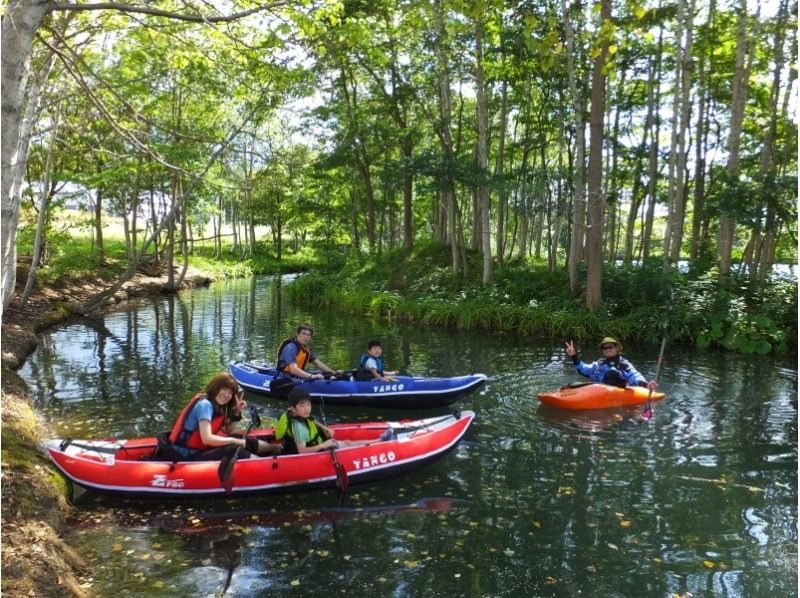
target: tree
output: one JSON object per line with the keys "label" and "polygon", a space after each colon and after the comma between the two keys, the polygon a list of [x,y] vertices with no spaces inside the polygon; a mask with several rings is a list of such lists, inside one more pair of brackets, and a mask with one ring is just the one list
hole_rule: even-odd
{"label": "tree", "polygon": [[599,46],[594,51],[595,55],[592,73],[590,123],[590,145],[587,177],[588,205],[588,228],[586,240],[587,277],[586,290],[586,305],[591,310],[595,310],[602,304],[603,234],[603,214],[605,203],[602,170],[603,123],[605,108],[606,61],[614,34],[614,29],[611,20],[611,9],[610,0],[600,0],[600,13]]}
{"label": "tree", "polygon": [[[112,3],[82,4],[61,4],[48,0],[12,0],[7,4],[0,26],[1,45],[0,50],[0,86],[3,90],[0,120],[0,156],[2,160],[0,175],[0,233],[2,239],[2,258],[0,278],[0,291],[2,295],[2,310],[6,308],[11,298],[16,280],[16,234],[19,216],[21,185],[28,154],[29,140],[21,126],[22,109],[25,104],[33,39],[45,16],[55,11],[115,10],[127,13],[135,13],[151,15],[188,22],[209,24],[234,21],[255,13],[270,10],[286,4],[283,0],[255,7],[225,16],[203,14],[202,8],[192,7],[196,14],[172,12],[142,5]],[[36,97],[32,95],[28,97],[29,104],[36,102]]]}

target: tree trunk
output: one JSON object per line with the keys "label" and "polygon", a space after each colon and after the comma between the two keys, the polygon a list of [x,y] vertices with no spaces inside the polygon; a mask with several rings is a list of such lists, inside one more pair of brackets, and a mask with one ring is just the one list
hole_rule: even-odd
{"label": "tree trunk", "polygon": [[[609,40],[603,40],[600,46],[600,50],[594,61],[592,77],[590,123],[590,144],[587,181],[588,199],[588,229],[586,243],[587,277],[586,290],[586,307],[592,311],[598,309],[602,303],[603,241],[603,213],[605,202],[603,194],[603,178],[602,174],[603,162],[603,124],[605,109],[605,78],[604,70],[609,44]],[[601,24],[611,19],[611,11],[610,0],[600,0],[600,16]]]}
{"label": "tree trunk", "polygon": [[[475,56],[475,76],[478,138],[477,147],[477,160],[478,172],[488,176],[488,114],[483,65],[483,21],[478,19],[475,25],[475,39],[476,43]],[[490,219],[490,200],[488,184],[482,181],[477,190],[478,206],[480,214],[480,226],[481,248],[483,255],[483,270],[482,283],[487,286],[492,280],[493,275],[492,268],[491,234]]]}
{"label": "tree trunk", "polygon": [[437,85],[438,91],[440,123],[439,128],[439,137],[442,148],[444,165],[443,197],[447,212],[447,232],[451,246],[452,270],[455,275],[459,272],[457,221],[458,204],[455,192],[454,175],[453,171],[455,164],[451,127],[452,111],[448,60],[445,47],[446,35],[443,17],[441,0],[435,0],[433,13],[434,17]]}
{"label": "tree trunk", "polygon": [[0,87],[2,91],[0,117],[0,235],[2,246],[2,262],[0,266],[0,275],[3,311],[8,305],[15,287],[16,277],[16,242],[22,186],[28,154],[31,130],[38,107],[41,88],[53,64],[48,58],[49,66],[42,70],[28,98],[26,115],[32,117],[26,126],[21,119],[25,98],[30,65],[30,58],[33,36],[52,4],[45,0],[10,0],[6,5],[2,18],[0,37]]}
{"label": "tree trunk", "polygon": [[[685,44],[680,52],[679,69],[680,76],[675,80],[681,82],[676,87],[676,98],[679,109],[675,117],[677,121],[677,134],[675,140],[675,177],[674,200],[670,222],[669,254],[664,256],[669,258],[669,262],[674,264],[679,260],[683,236],[686,198],[685,180],[686,164],[686,132],[688,128],[691,106],[689,97],[692,81],[693,59],[692,55],[693,37],[693,22],[695,7],[695,0],[691,0],[688,9],[679,21],[685,30]],[[684,4],[682,0],[679,3],[679,15],[684,9]]]}
{"label": "tree trunk", "polygon": [[[746,100],[749,74],[745,63],[748,43],[747,22],[748,18],[746,0],[740,0],[737,40],[736,63],[732,88],[730,132],[728,146],[728,160],[726,170],[731,185],[738,177],[739,165],[739,155],[740,141],[744,117],[744,108]],[[720,215],[718,247],[719,263],[719,278],[724,278],[728,275],[731,265],[731,255],[735,237],[735,230],[736,224],[731,213],[723,209]]]}
{"label": "tree trunk", "polygon": [[[788,0],[782,0],[778,11],[773,53],[774,69],[769,101],[769,122],[765,135],[760,158],[760,176],[762,183],[761,212],[765,214],[763,227],[759,227],[760,220],[752,234],[755,242],[757,240],[750,273],[752,277],[761,282],[766,281],[770,266],[767,256],[771,253],[770,249],[775,243],[775,230],[778,225],[775,203],[769,191],[774,185],[776,177],[775,161],[774,159],[778,117],[780,113],[780,88],[784,57],[783,51]],[[759,234],[763,229],[763,235]]]}
{"label": "tree trunk", "polygon": [[51,189],[51,184],[53,165],[53,158],[59,131],[61,111],[57,105],[51,133],[50,142],[47,155],[38,216],[31,265],[26,284],[20,299],[20,307],[24,308],[33,290],[43,247],[46,239],[46,226],[48,218],[49,206],[53,193]]}
{"label": "tree trunk", "polygon": [[[705,252],[707,241],[702,233],[703,223],[706,219],[705,214],[706,162],[705,157],[707,153],[711,94],[706,83],[706,49],[700,53],[698,64],[698,78],[697,101],[698,111],[696,129],[695,152],[695,159],[692,227],[690,240],[689,257],[692,262]],[[716,5],[716,0],[710,1],[707,26],[711,36],[715,35]],[[711,66],[708,71],[713,72],[713,61]],[[708,59],[713,60],[713,52]]]}
{"label": "tree trunk", "polygon": [[655,120],[655,126],[651,128],[651,133],[649,157],[647,203],[645,211],[642,239],[642,260],[649,259],[650,251],[655,211],[655,207],[657,200],[657,181],[659,173],[658,162],[659,142],[661,126],[661,120],[658,114],[657,109],[660,104],[661,91],[660,90],[662,58],[663,54],[663,29],[659,34],[658,51],[656,63],[655,91],[652,104],[656,107]]}
{"label": "tree trunk", "polygon": [[[583,102],[577,86],[577,76],[574,55],[574,36],[566,0],[562,0],[562,14],[567,46],[567,67],[576,127],[574,176],[575,182],[572,216],[572,229],[571,233],[568,266],[571,292],[576,295],[579,291],[578,266],[583,259],[584,252],[583,248],[586,207],[584,192],[585,145],[585,136],[583,116]],[[580,4],[578,0],[575,5],[580,9]]]}
{"label": "tree trunk", "polygon": [[[501,85],[501,99],[500,118],[498,138],[498,145],[495,168],[495,178],[499,181],[503,181],[505,153],[505,141],[508,115],[507,114],[508,109],[507,94],[508,82],[504,79]],[[506,187],[503,183],[498,193],[497,199],[496,222],[497,226],[496,231],[495,243],[496,249],[496,258],[498,263],[502,263],[505,249],[505,216],[508,208]]]}

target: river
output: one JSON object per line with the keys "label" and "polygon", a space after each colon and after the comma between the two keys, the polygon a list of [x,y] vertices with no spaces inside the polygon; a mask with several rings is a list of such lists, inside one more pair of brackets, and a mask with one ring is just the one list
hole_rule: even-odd
{"label": "river", "polygon": [[[137,302],[118,312],[51,330],[20,372],[57,436],[129,438],[168,429],[186,401],[233,358],[273,358],[276,345],[302,321],[315,326],[314,349],[332,368],[353,368],[370,337],[382,339],[387,368],[423,375],[488,374],[487,386],[454,406],[476,411],[476,420],[456,449],[432,465],[405,477],[354,488],[341,508],[333,491],[230,500],[169,502],[110,499],[76,491],[77,514],[66,539],[91,562],[91,588],[97,595],[123,597],[324,595],[375,596],[686,596],[769,597],[797,595],[797,357],[745,356],[668,345],[658,382],[668,397],[654,404],[654,417],[647,423],[638,418],[640,408],[569,414],[541,406],[535,394],[579,379],[564,353],[562,340],[433,329],[310,310],[287,303],[282,292],[288,277],[216,282],[212,287]],[[447,409],[403,413],[327,406],[327,420],[382,419],[437,415]],[[624,352],[647,376],[653,377],[659,346],[628,346]],[[276,417],[283,405],[255,396],[248,398]],[[575,339],[587,358],[595,358],[597,339]]]}

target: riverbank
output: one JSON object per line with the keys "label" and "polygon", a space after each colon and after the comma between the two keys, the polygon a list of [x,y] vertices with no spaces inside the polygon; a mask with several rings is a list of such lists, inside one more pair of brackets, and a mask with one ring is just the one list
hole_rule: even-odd
{"label": "riverbank", "polygon": [[377,256],[352,258],[336,271],[310,273],[295,280],[285,289],[292,302],[314,308],[330,308],[345,313],[435,327],[550,338],[561,342],[568,338],[584,344],[609,335],[631,343],[657,345],[666,336],[670,344],[722,349],[745,354],[794,353],[797,349],[797,280],[778,278],[761,283],[736,273],[721,282],[716,270],[681,272],[675,269],[664,271],[663,261],[654,258],[638,266],[606,266],[603,275],[603,305],[592,311],[585,307],[583,291],[573,294],[566,269],[550,270],[546,263],[522,259],[496,266],[492,283],[482,284],[480,254],[468,252],[468,273],[453,275],[447,246],[420,245],[411,250],[399,249]]}
{"label": "riverbank", "polygon": [[[0,506],[2,553],[2,593],[11,596],[91,596],[91,574],[85,561],[58,536],[71,511],[67,498],[67,486],[38,447],[49,434],[47,424],[37,413],[29,398],[27,387],[16,371],[35,350],[38,342],[38,333],[52,326],[79,317],[74,307],[108,286],[100,277],[71,277],[56,285],[38,288],[24,308],[20,307],[16,295],[3,314],[1,347],[0,408],[2,415],[2,502]],[[137,274],[110,299],[105,309],[137,297],[161,293],[167,277],[151,277]],[[189,288],[208,285],[212,279],[200,270],[190,269],[181,288]]]}

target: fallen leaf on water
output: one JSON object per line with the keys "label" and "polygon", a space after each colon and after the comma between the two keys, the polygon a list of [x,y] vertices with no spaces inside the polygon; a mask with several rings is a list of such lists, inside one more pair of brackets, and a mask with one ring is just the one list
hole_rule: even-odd
{"label": "fallen leaf on water", "polygon": [[410,561],[407,560],[403,561],[404,566],[408,568],[414,568],[419,565],[419,561]]}
{"label": "fallen leaf on water", "polygon": [[508,548],[503,551],[506,556],[510,557],[514,556],[515,553],[513,549]]}
{"label": "fallen leaf on water", "polygon": [[298,586],[300,585],[300,581],[297,579],[295,579],[290,582],[291,587],[292,586]]}
{"label": "fallen leaf on water", "polygon": [[704,560],[703,563],[705,567],[710,568],[714,568],[716,565],[717,564],[712,561],[708,560]]}
{"label": "fallen leaf on water", "polygon": [[612,543],[607,543],[607,545],[610,549],[615,550],[619,550],[618,546]]}
{"label": "fallen leaf on water", "polygon": [[597,571],[597,567],[593,565],[588,565],[586,568],[586,570],[593,573]]}
{"label": "fallen leaf on water", "polygon": [[533,521],[533,523],[534,527],[539,528],[541,528],[541,522],[537,521]]}
{"label": "fallen leaf on water", "polygon": [[624,528],[626,528],[630,527],[631,523],[631,521],[625,520],[621,520],[619,523],[620,526]]}
{"label": "fallen leaf on water", "polygon": [[151,585],[156,588],[163,588],[165,584],[164,583],[163,581],[159,580],[157,581],[156,581]]}
{"label": "fallen leaf on water", "polygon": [[557,583],[557,579],[554,578],[550,576],[546,576],[543,581],[547,584],[552,584],[550,585]]}

